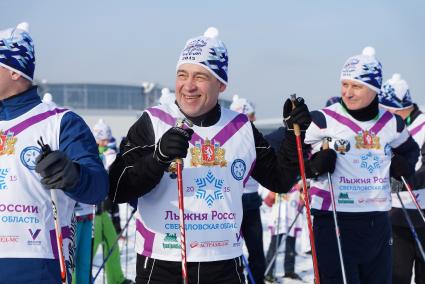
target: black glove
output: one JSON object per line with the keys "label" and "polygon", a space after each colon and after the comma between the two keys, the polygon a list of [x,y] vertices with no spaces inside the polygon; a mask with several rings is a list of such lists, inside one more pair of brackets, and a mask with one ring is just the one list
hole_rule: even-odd
{"label": "black glove", "polygon": [[401,155],[396,154],[392,157],[391,161],[390,172],[390,176],[400,181],[402,176],[406,179],[412,174],[414,173],[414,170],[410,163]]}
{"label": "black glove", "polygon": [[50,189],[61,189],[65,191],[74,188],[78,184],[80,180],[79,171],[79,166],[71,161],[66,154],[61,151],[53,151],[46,155],[41,154],[37,157],[36,162],[36,166],[35,171],[40,174],[42,178],[41,183],[45,188]]}
{"label": "black glove", "polygon": [[185,129],[178,127],[172,127],[164,133],[158,142],[155,149],[154,156],[156,160],[163,164],[169,165],[174,159],[179,158],[185,158],[187,155],[187,151],[189,147],[189,142],[191,138],[194,131],[191,129]]}
{"label": "black glove", "polygon": [[298,96],[294,102],[295,107],[293,110],[293,105],[291,100],[287,99],[284,105],[283,110],[283,117],[288,129],[293,129],[293,124],[295,123],[299,125],[301,130],[306,130],[310,124],[312,120],[307,106],[304,102],[304,98]]}
{"label": "black glove", "polygon": [[315,153],[311,158],[308,163],[308,167],[306,167],[307,175],[308,178],[317,177],[325,173],[333,173],[335,169],[336,159],[337,158],[336,153],[333,149],[326,149]]}

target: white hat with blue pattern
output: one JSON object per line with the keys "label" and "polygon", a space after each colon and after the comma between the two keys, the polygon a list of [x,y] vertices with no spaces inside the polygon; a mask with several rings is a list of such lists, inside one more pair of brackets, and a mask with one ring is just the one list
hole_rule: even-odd
{"label": "white hat with blue pattern", "polygon": [[25,22],[20,24],[15,28],[11,28],[0,31],[0,66],[16,72],[25,78],[31,81],[33,80],[35,65],[35,58],[33,42],[29,34],[29,24]]}
{"label": "white hat with blue pattern", "polygon": [[340,80],[352,80],[365,85],[377,93],[379,93],[381,88],[382,80],[382,66],[380,62],[375,58],[375,49],[372,47],[367,47],[363,49],[362,54],[351,57],[345,63],[341,72]]}
{"label": "white hat with blue pattern", "polygon": [[188,40],[179,58],[176,69],[178,71],[179,66],[186,63],[196,64],[205,68],[210,72],[221,82],[227,86],[228,80],[228,56],[227,49],[222,41],[218,39],[219,32],[215,27],[211,27],[206,30],[203,36],[201,36]]}
{"label": "white hat with blue pattern", "polygon": [[403,79],[402,79],[400,74],[394,73],[392,78],[385,82],[385,83],[382,87],[382,91],[379,96],[379,100],[380,104],[387,108],[398,109],[403,109],[411,107],[413,103],[407,82]]}

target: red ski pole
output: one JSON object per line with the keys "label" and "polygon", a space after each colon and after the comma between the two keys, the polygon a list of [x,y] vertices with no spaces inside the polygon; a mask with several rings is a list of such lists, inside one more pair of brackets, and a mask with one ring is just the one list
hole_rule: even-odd
{"label": "red ski pole", "polygon": [[[51,189],[50,191],[52,207],[54,223],[56,242],[60,267],[61,283],[66,284],[67,282],[67,272],[66,265],[64,257],[63,248],[63,241],[60,223],[59,220],[59,215],[57,207],[58,201],[56,189]],[[40,145],[42,152],[43,158],[52,152],[51,148],[48,144],[44,144],[42,137],[36,142]]]}
{"label": "red ski pole", "polygon": [[[315,280],[315,284],[320,284],[320,280],[318,266],[314,236],[311,218],[310,203],[309,194],[307,188],[305,169],[303,154],[302,150],[301,133],[300,126],[294,123],[293,128],[296,140],[297,150],[299,165],[300,173],[302,180],[303,191],[306,210],[307,219],[309,234],[310,243],[311,247]],[[290,98],[295,108],[294,102],[296,98],[296,94],[291,94]]]}
{"label": "red ski pole", "polygon": [[410,186],[407,182],[403,176],[401,176],[403,183],[409,193],[410,196],[418,211],[421,217],[425,224],[425,217],[421,207],[417,200],[417,199],[413,193],[413,192]]}
{"label": "red ski pole", "polygon": [[[183,161],[181,158],[175,160],[177,167],[177,173],[178,195],[179,216],[180,230],[181,256],[182,256],[182,276],[183,284],[188,284],[187,265],[186,247],[185,234],[184,208],[183,180],[182,179]],[[186,123],[189,127],[193,126],[192,122],[186,119],[179,119],[176,123],[176,127],[182,127]]]}
{"label": "red ski pole", "polygon": [[65,284],[67,283],[67,274],[66,267],[63,250],[63,240],[61,231],[61,227],[59,221],[59,215],[57,209],[57,204],[58,204],[56,191],[57,190],[53,189],[51,191],[50,189],[52,206],[54,220],[55,230],[58,252],[60,268],[61,278],[62,283]]}

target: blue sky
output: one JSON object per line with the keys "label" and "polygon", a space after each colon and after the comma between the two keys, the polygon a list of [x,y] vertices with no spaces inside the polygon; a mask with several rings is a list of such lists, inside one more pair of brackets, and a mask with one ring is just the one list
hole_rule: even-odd
{"label": "blue sky", "polygon": [[214,26],[219,29],[221,38],[229,49],[229,85],[223,97],[230,99],[236,93],[253,101],[257,107],[258,119],[280,116],[283,102],[293,92],[305,98],[311,109],[321,108],[328,97],[339,95],[339,75],[342,65],[348,57],[360,53],[367,44],[375,47],[377,57],[383,65],[384,80],[388,79],[394,72],[399,72],[408,81],[413,99],[421,105],[425,105],[424,67],[425,63],[425,1],[360,0],[356,1],[240,1],[236,0],[198,1],[167,1],[163,0],[147,1],[78,0],[68,1],[20,0],[22,1],[0,1],[0,11],[7,11],[0,18],[0,29],[11,27],[22,21],[29,22],[36,49],[36,78],[56,82],[71,82],[139,84],[143,81],[152,81],[170,87],[174,87],[175,67],[179,54],[187,39],[202,34],[207,27]]}

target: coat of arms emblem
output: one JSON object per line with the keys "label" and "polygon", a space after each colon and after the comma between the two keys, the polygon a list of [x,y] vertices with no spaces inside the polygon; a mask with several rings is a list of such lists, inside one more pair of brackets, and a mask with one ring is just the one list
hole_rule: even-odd
{"label": "coat of arms emblem", "polygon": [[379,137],[377,136],[372,132],[370,132],[366,130],[366,131],[359,132],[357,136],[355,137],[356,143],[356,148],[359,149],[380,149],[381,147],[379,140]]}
{"label": "coat of arms emblem", "polygon": [[192,157],[191,162],[191,166],[197,167],[198,166],[214,166],[227,167],[227,162],[225,159],[225,150],[220,147],[220,143],[216,141],[212,143],[207,137],[202,145],[201,141],[195,141],[195,147],[191,148],[190,151]]}

